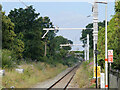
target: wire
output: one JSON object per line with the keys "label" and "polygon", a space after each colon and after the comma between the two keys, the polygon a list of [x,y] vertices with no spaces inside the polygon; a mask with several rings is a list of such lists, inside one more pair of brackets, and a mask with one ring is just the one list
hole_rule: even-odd
{"label": "wire", "polygon": [[19,0],[21,3],[27,7],[28,7],[23,1]]}

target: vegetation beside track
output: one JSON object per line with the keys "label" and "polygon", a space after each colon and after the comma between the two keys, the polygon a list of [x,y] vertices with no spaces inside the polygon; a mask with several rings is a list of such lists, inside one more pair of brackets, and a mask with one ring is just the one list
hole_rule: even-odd
{"label": "vegetation beside track", "polygon": [[34,63],[26,64],[25,63],[19,66],[24,69],[24,73],[19,73],[15,71],[15,68],[9,69],[5,69],[6,73],[5,72],[5,76],[3,76],[3,78],[2,83],[3,87],[7,88],[11,88],[9,87],[14,86],[16,88],[29,88],[34,85],[38,83],[39,82],[41,82],[51,78],[54,77],[67,68],[67,66],[60,64],[56,64],[58,65],[54,66],[47,64],[39,62],[38,63]]}
{"label": "vegetation beside track", "polygon": [[76,85],[80,87],[78,88],[89,88],[91,86],[90,83],[90,82],[93,77],[93,65],[92,58],[90,62],[84,61],[86,62],[82,62],[82,63],[76,72],[75,76],[73,80],[74,82],[72,83],[76,84],[74,86]]}

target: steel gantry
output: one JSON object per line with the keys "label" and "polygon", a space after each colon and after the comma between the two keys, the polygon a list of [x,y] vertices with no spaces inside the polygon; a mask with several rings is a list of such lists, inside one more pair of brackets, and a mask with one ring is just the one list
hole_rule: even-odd
{"label": "steel gantry", "polygon": [[47,31],[46,32],[42,37],[42,38],[46,38],[45,37],[50,30],[55,30],[53,31],[62,30],[83,30],[90,29],[94,29],[92,28],[63,28],[56,27],[52,28],[44,28],[42,29]]}
{"label": "steel gantry", "polygon": [[[88,60],[89,55],[87,54],[90,54],[86,51],[89,51],[87,49],[89,48],[85,48],[89,46],[90,45],[85,44],[84,52],[84,59],[85,61]],[[61,48],[67,46],[71,46],[69,47],[76,46],[83,46],[84,44],[60,44],[60,46]],[[86,57],[87,55],[87,59]]]}
{"label": "steel gantry", "polygon": [[[45,37],[50,30],[55,30],[53,31],[62,30],[81,30],[92,29],[94,28],[63,28],[55,27],[53,28],[44,28],[42,29],[47,31],[46,32],[42,37],[42,38],[46,38]],[[84,51],[85,55],[85,60],[89,60],[89,34],[87,34],[87,44],[86,43]],[[67,44],[65,45],[66,44],[60,46],[70,46],[75,44]],[[79,46],[83,44],[76,44],[77,45],[75,46]],[[87,54],[87,59],[86,57]],[[87,49],[86,47],[87,46]],[[46,50],[45,49],[45,51],[46,51]]]}

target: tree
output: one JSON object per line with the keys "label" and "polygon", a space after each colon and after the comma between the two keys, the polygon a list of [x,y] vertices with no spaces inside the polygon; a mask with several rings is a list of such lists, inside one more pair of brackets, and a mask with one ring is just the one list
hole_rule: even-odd
{"label": "tree", "polygon": [[117,0],[115,4],[115,12],[120,12],[120,1],[118,0]]}
{"label": "tree", "polygon": [[[114,53],[114,57],[113,55],[114,59],[114,64],[113,62],[114,68],[119,69],[120,62],[119,58],[120,60],[120,41],[119,43],[120,39],[120,17],[119,19],[120,15],[120,14],[116,13],[110,21],[108,27],[108,39],[107,37],[108,43],[107,41],[108,45],[108,50],[111,49],[113,49]],[[100,54],[98,56],[99,59],[105,59],[105,28],[101,28],[101,30],[99,32],[98,37],[99,35],[98,40],[98,49],[100,52]]]}
{"label": "tree", "polygon": [[[86,44],[87,43],[87,39],[84,39],[85,38],[87,37],[87,34],[89,34],[90,41],[89,46],[90,44],[90,49],[93,49],[93,30],[91,29],[85,29],[87,30],[82,30],[82,37],[79,39],[83,41],[83,44]],[[105,25],[105,21],[101,22],[99,22],[98,25],[98,31],[100,27],[104,27]],[[93,23],[91,23],[87,25],[86,28],[93,28]],[[82,40],[83,38],[84,40]]]}
{"label": "tree", "polygon": [[22,58],[22,53],[24,50],[24,44],[21,40],[17,38],[17,36],[14,31],[14,23],[12,23],[9,17],[5,15],[5,12],[2,12],[2,48],[4,49],[15,50],[13,51],[17,54],[18,58]]}
{"label": "tree", "polygon": [[51,40],[53,39],[55,35],[53,31],[51,31],[46,35],[45,39],[40,38],[42,37],[42,35],[46,32],[42,30],[44,29],[42,28],[46,28],[53,27],[52,22],[51,23],[49,17],[37,17],[41,14],[40,13],[36,13],[32,6],[30,6],[24,9],[22,8],[11,10],[8,16],[11,18],[12,22],[16,23],[15,24],[15,32],[18,36],[20,32],[22,35],[23,33],[23,38],[20,39],[23,40],[25,44],[25,49],[23,54],[24,56],[24,58],[31,58],[33,60],[37,59],[37,60],[41,58],[39,57],[43,57],[44,53],[44,45],[47,40],[48,42],[48,46],[50,41]]}
{"label": "tree", "polygon": [[[67,39],[62,36],[57,36],[52,40],[57,44],[55,45],[56,49],[55,47],[56,51],[59,51],[60,49],[60,44],[70,44],[68,43],[73,44],[73,42],[72,41]],[[70,50],[72,48],[69,46],[65,47],[62,48],[65,50]]]}
{"label": "tree", "polygon": [[[90,52],[93,52],[93,30],[91,29],[85,29],[87,30],[82,30],[82,37],[79,39],[82,40],[84,45],[83,46],[84,48],[86,43],[87,45],[87,37],[86,39],[88,33],[89,35],[89,42],[90,48]],[[99,22],[98,25],[98,31],[99,31],[101,27],[105,27],[105,21],[101,22]],[[93,28],[93,23],[91,23],[87,25],[86,28]],[[90,57],[94,56],[93,55],[93,53],[90,53]],[[84,40],[84,38],[85,38],[85,39]]]}
{"label": "tree", "polygon": [[37,23],[35,19],[40,15],[39,13],[35,13],[35,8],[34,10],[32,6],[30,6],[24,9],[22,8],[16,9],[16,8],[13,10],[11,10],[8,16],[15,25],[15,33],[24,32],[25,33],[32,30],[30,29],[36,26],[32,23]]}

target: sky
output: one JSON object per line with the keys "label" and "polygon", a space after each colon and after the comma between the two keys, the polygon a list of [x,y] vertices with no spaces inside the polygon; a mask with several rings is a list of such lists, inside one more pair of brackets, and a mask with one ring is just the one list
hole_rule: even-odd
{"label": "sky", "polygon": [[[84,2],[77,2],[77,0],[74,0],[74,2],[71,0],[64,2],[59,2],[54,0],[50,2],[49,2],[46,0],[45,1],[47,2],[44,2],[40,0],[38,1],[34,0],[28,1],[30,0],[22,0],[20,1],[24,1],[25,4],[29,6],[29,5],[33,5],[33,6],[36,10],[36,12],[39,12],[41,17],[48,16],[55,26],[57,26],[61,28],[85,28],[86,25],[93,22],[93,17],[86,17],[92,14],[92,1],[89,0],[85,2],[85,0],[84,1]],[[58,32],[57,35],[58,37],[59,35],[63,36],[68,39],[73,41],[74,44],[82,44],[81,40],[80,42],[81,32],[83,30],[62,30]],[[5,0],[1,2],[3,9],[6,13],[7,16],[10,11],[10,10],[14,10],[14,8],[25,8],[25,5],[20,2],[18,1],[20,0],[16,0],[10,1],[12,0],[5,1]],[[98,13],[99,17],[98,19],[99,21],[103,21],[105,18],[105,6],[106,5],[98,4]],[[114,2],[108,2],[108,22],[112,17],[113,14],[114,16]],[[73,45],[72,50],[83,50],[82,46],[74,46]],[[89,1],[91,2],[88,2]]]}

